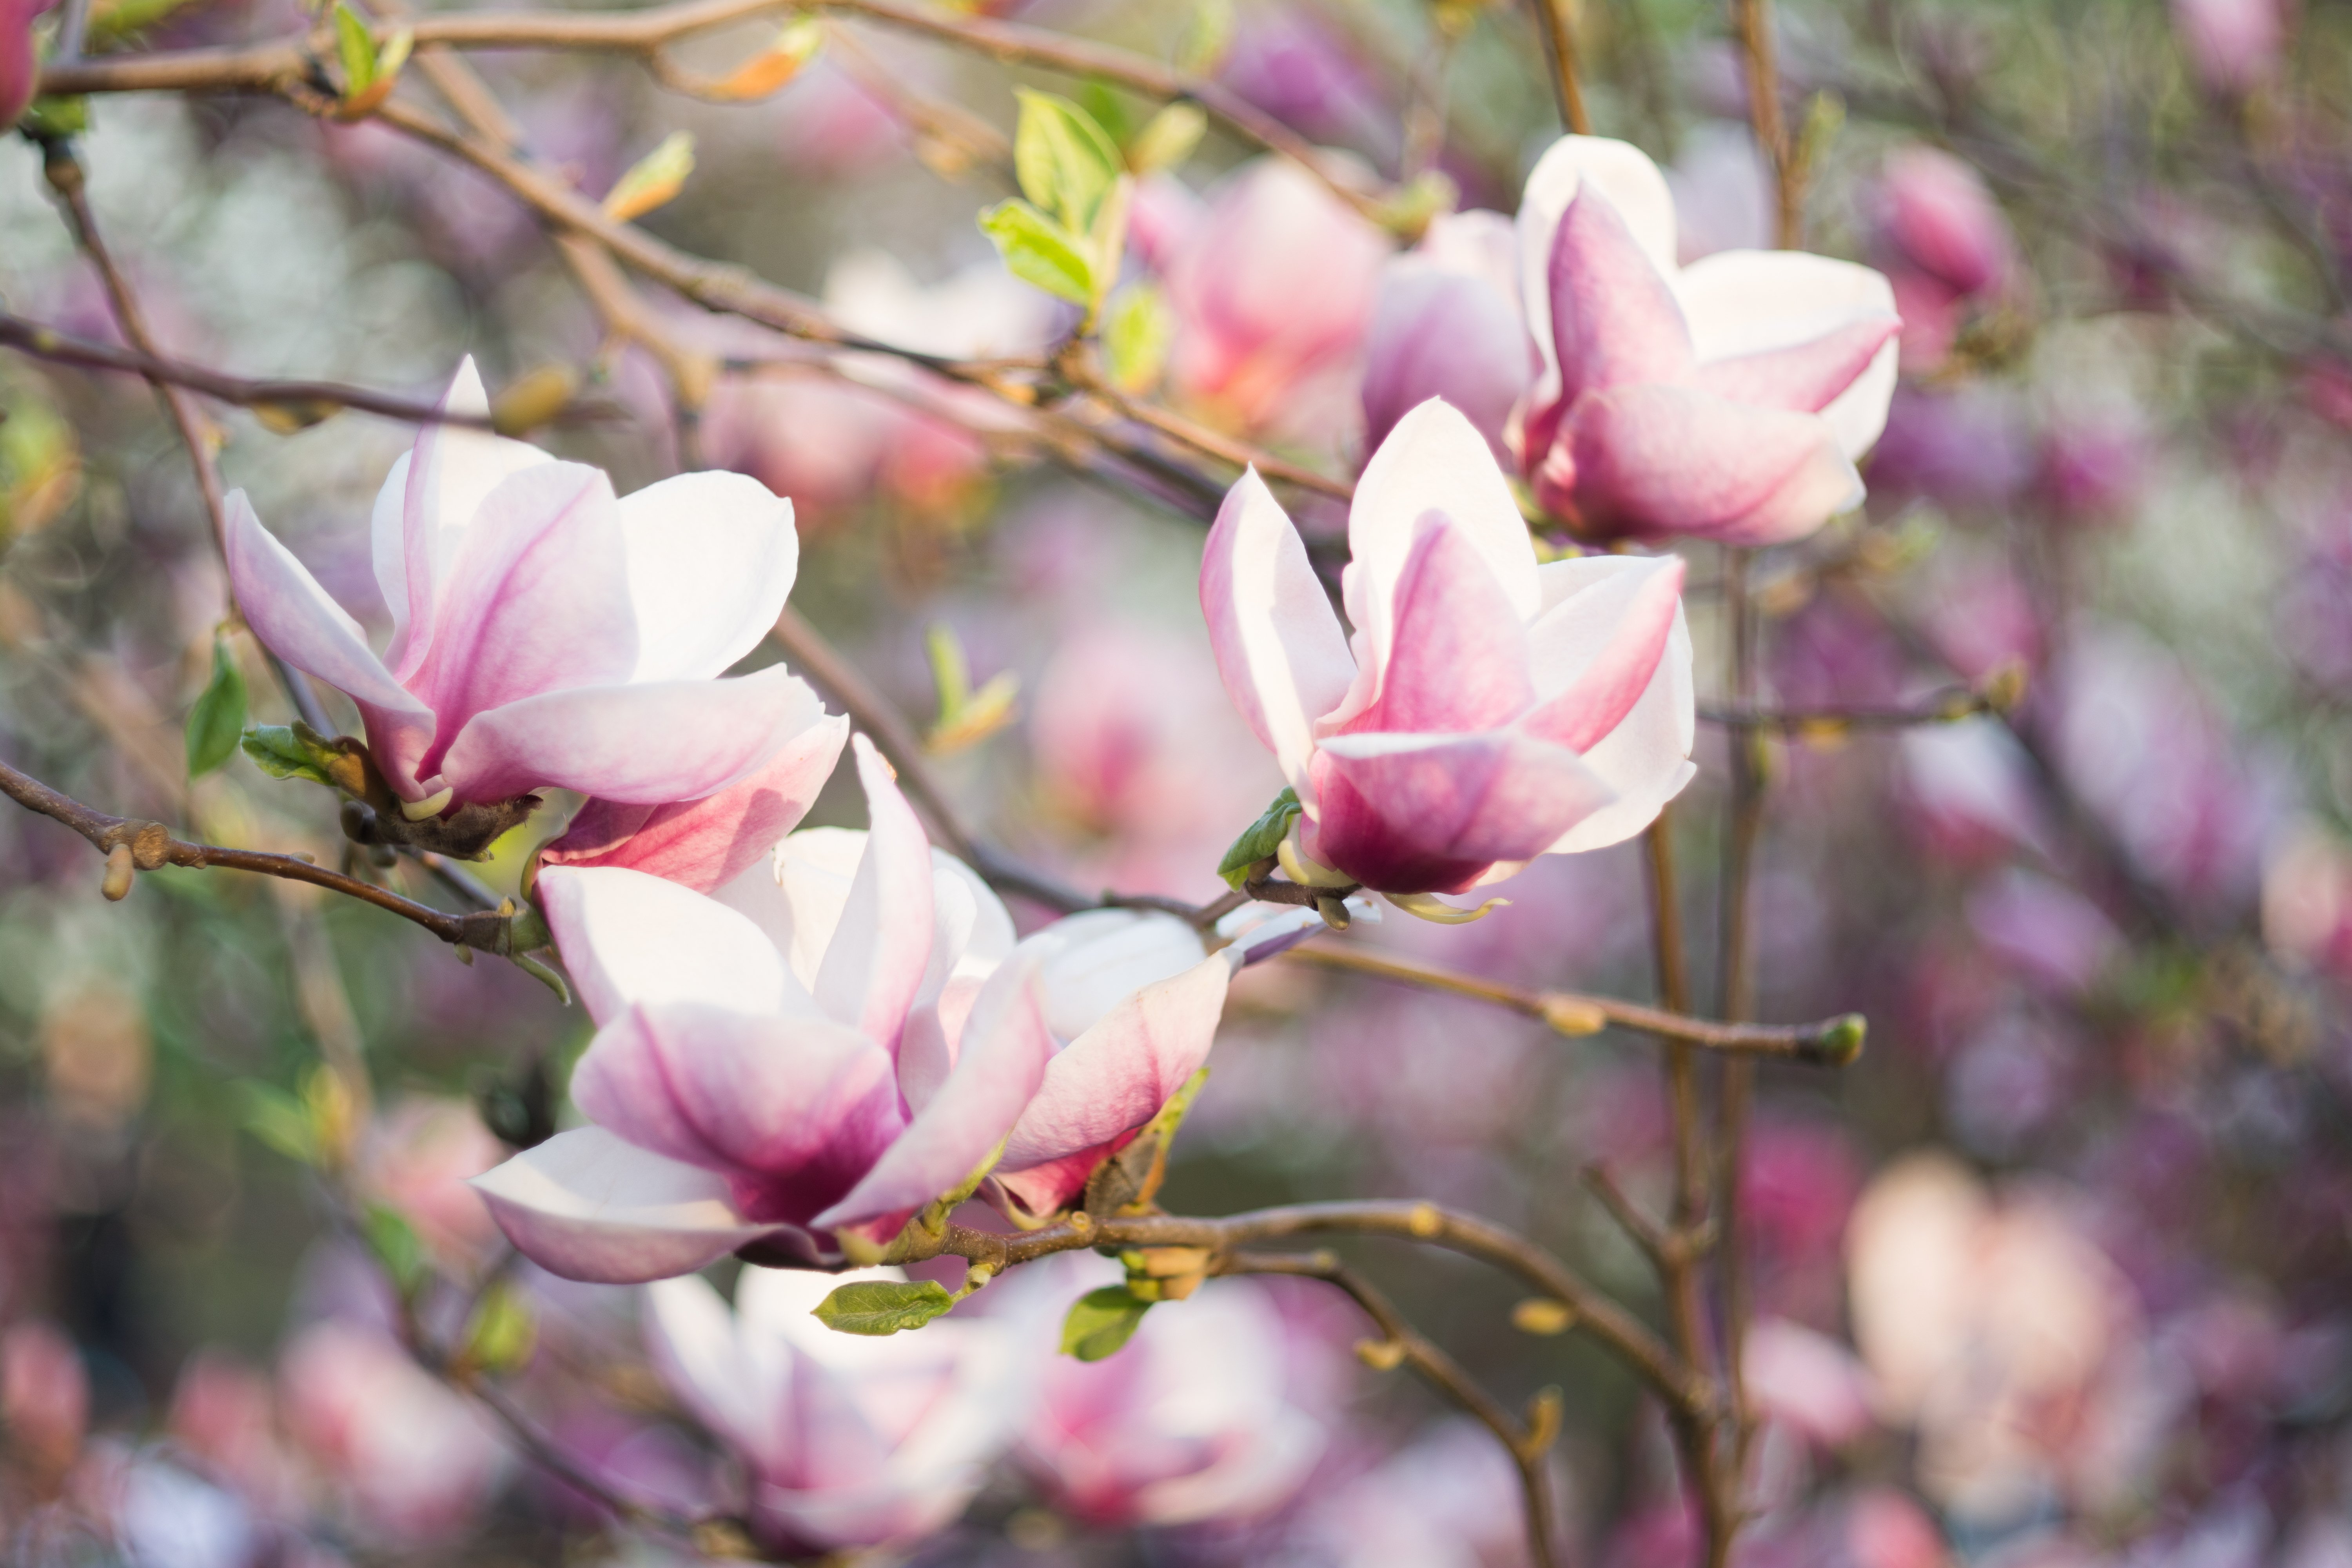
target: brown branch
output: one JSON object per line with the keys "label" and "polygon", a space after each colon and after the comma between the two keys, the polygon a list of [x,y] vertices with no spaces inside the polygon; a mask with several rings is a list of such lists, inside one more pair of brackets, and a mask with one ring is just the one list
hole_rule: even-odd
{"label": "brown branch", "polygon": [[1796,248],[1801,238],[1803,174],[1787,132],[1780,100],[1769,0],[1732,0],[1734,26],[1745,56],[1750,123],[1759,146],[1774,174],[1776,195],[1776,244],[1782,248]]}
{"label": "brown branch", "polygon": [[1845,1066],[1859,1055],[1865,1037],[1865,1023],[1859,1014],[1801,1025],[1729,1024],[1612,998],[1559,991],[1534,991],[1341,942],[1323,942],[1293,948],[1281,955],[1283,962],[1351,972],[1486,1001],[1545,1023],[1563,1034],[1581,1037],[1611,1025],[1731,1056],[1782,1059],[1807,1065]]}
{"label": "brown branch", "polygon": [[492,424],[488,416],[446,413],[436,405],[332,382],[240,378],[142,351],[120,349],[71,337],[54,329],[0,310],[0,342],[41,360],[85,368],[129,374],[243,407],[280,407],[317,418],[347,408],[416,424],[446,423],[487,428]]}
{"label": "brown branch", "polygon": [[1592,130],[1580,84],[1576,45],[1568,0],[1529,0],[1544,41],[1548,65],[1563,127],[1575,135],[1589,135]]}
{"label": "brown branch", "polygon": [[1413,1329],[1383,1293],[1327,1250],[1302,1255],[1236,1253],[1224,1259],[1221,1274],[1279,1275],[1323,1279],[1347,1293],[1372,1321],[1383,1338],[1358,1347],[1368,1363],[1380,1366],[1408,1365],[1489,1430],[1507,1451],[1520,1479],[1530,1563],[1548,1568],[1556,1561],[1557,1524],[1543,1462],[1556,1436],[1558,1390],[1548,1391],[1552,1414],[1547,1422],[1542,1394],[1527,1423],[1520,1422],[1483,1389],[1450,1354]]}
{"label": "brown branch", "polygon": [[1976,715],[2000,712],[2004,705],[1999,694],[1954,686],[1909,705],[1790,710],[1764,709],[1745,700],[1729,705],[1699,704],[1696,713],[1701,721],[1738,731],[1769,731],[1794,736],[1832,734],[1850,730],[1899,729],[1956,722]]}

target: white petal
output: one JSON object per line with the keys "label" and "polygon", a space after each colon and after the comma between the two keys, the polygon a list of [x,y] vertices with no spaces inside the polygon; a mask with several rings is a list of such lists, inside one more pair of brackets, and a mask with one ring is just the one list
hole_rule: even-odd
{"label": "white petal", "polygon": [[1043,956],[1042,978],[1047,1023],[1058,1041],[1073,1041],[1119,1003],[1146,986],[1187,971],[1201,963],[1205,950],[1196,931],[1176,916],[1152,911],[1103,910],[1082,912],[1059,921],[1029,939],[1031,949]]}
{"label": "white petal", "polygon": [[1530,333],[1543,356],[1544,369],[1530,402],[1538,405],[1557,394],[1559,383],[1551,330],[1549,278],[1551,249],[1558,226],[1584,180],[1606,195],[1642,248],[1666,277],[1673,278],[1676,265],[1675,216],[1667,180],[1648,155],[1628,143],[1616,140],[1570,135],[1555,142],[1529,173],[1517,222],[1521,295]]}
{"label": "white petal", "polygon": [[[1701,259],[1674,279],[1701,363],[1805,342],[1868,317],[1897,314],[1892,286],[1883,274],[1857,264],[1796,251],[1725,251]],[[1860,458],[1882,433],[1895,382],[1898,344],[1890,340],[1856,381],[1822,410],[1848,459]]]}
{"label": "white petal", "polygon": [[750,1221],[735,1208],[723,1176],[644,1151],[599,1128],[585,1127],[561,1133],[471,1181],[510,1241],[541,1266],[565,1279],[603,1283],[635,1283],[691,1273],[776,1227]]}
{"label": "white petal", "polygon": [[636,491],[619,503],[639,645],[634,682],[709,678],[722,673],[758,645],[774,625],[796,576],[798,550],[793,507],[754,479],[725,471],[683,474]]}
{"label": "white petal", "polygon": [[779,951],[752,920],[725,904],[661,878],[625,868],[553,867],[541,871],[537,886],[561,952],[591,1016],[602,1025],[636,1003],[697,1002],[764,1016],[782,1013],[797,992]]}
{"label": "white petal", "polygon": [[[1549,853],[1578,853],[1618,843],[1643,830],[1696,774],[1688,759],[1696,739],[1693,651],[1685,617],[1679,605],[1666,648],[1650,685],[1618,727],[1583,754],[1584,763],[1615,792],[1616,799],[1578,823],[1550,847]],[[1547,600],[1556,608],[1607,588],[1612,578],[1656,570],[1653,562],[1632,556],[1592,556],[1550,563],[1542,568]],[[1578,639],[1566,617],[1542,632],[1546,641],[1566,649]],[[1547,674],[1538,655],[1538,679]],[[1538,628],[1550,622],[1550,610]]]}

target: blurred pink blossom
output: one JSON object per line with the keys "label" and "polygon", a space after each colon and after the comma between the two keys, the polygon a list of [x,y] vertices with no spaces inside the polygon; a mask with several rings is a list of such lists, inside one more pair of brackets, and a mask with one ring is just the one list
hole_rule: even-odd
{"label": "blurred pink blossom", "polygon": [[478,1194],[466,1184],[504,1159],[506,1149],[484,1126],[470,1101],[413,1094],[395,1101],[371,1128],[360,1161],[359,1184],[371,1197],[403,1215],[442,1268],[461,1270],[481,1260],[499,1233]]}
{"label": "blurred pink blossom", "polygon": [[2171,0],[2170,8],[2175,33],[2195,74],[2209,90],[2227,96],[2243,96],[2267,84],[2281,69],[2291,24],[2290,0]]}
{"label": "blurred pink blossom", "polygon": [[0,1422],[10,1442],[36,1470],[54,1479],[68,1471],[80,1449],[89,1421],[89,1386],[80,1354],[72,1341],[55,1326],[36,1319],[13,1323],[0,1336]]}
{"label": "blurred pink blossom", "polygon": [[1383,267],[1367,341],[1363,392],[1366,450],[1375,449],[1411,410],[1433,396],[1456,407],[1486,437],[1498,461],[1510,460],[1507,432],[1514,411],[1533,380],[1538,358],[1519,311],[1516,241],[1510,221],[1496,212],[1441,214],[1413,251],[1389,259]]}
{"label": "blurred pink blossom", "polygon": [[417,1546],[449,1540],[467,1527],[504,1482],[509,1453],[479,1408],[415,1365],[400,1345],[382,1331],[330,1319],[300,1331],[279,1358],[278,1379],[286,1422],[303,1456],[326,1482],[357,1529],[393,1542]]}
{"label": "blurred pink blossom", "polygon": [[1382,1463],[1336,1489],[1307,1499],[1291,1529],[1316,1563],[1336,1568],[1524,1568],[1528,1561],[1518,1477],[1489,1432],[1463,1416],[1433,1423]]}
{"label": "blurred pink blossom", "polygon": [[0,0],[0,132],[13,126],[33,98],[40,67],[31,35],[34,21],[54,5],[57,0]]}

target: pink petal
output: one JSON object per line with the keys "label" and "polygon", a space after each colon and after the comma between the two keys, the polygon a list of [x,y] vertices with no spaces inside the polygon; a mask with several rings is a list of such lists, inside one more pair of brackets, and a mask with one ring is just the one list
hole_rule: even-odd
{"label": "pink petal", "polygon": [[818,715],[757,771],[736,784],[697,801],[651,805],[590,800],[573,816],[563,835],[541,849],[541,866],[620,867],[659,876],[708,894],[715,891],[767,857],[778,840],[798,825],[834,771],[849,734],[848,718]]}
{"label": "pink petal", "polygon": [[1553,142],[1529,174],[1516,222],[1521,296],[1528,330],[1544,363],[1530,401],[1540,408],[1559,404],[1559,381],[1551,330],[1549,264],[1561,219],[1576,197],[1588,187],[1604,195],[1625,223],[1643,254],[1663,273],[1674,268],[1677,258],[1675,203],[1667,180],[1647,155],[1629,143],[1610,139],[1570,135]]}
{"label": "pink petal", "polygon": [[922,828],[899,791],[888,765],[862,733],[853,742],[859,778],[867,797],[870,825],[844,909],[819,964],[811,990],[829,1016],[850,1025],[896,1056],[908,1016],[931,957],[935,916],[931,851]]}
{"label": "pink petal", "polygon": [[995,1176],[1033,1214],[1051,1214],[1079,1191],[1118,1139],[1149,1123],[1203,1063],[1213,1044],[1233,968],[1224,952],[1209,955],[1185,971],[1130,994],[1052,1058],[1036,1095],[1015,1123]]}
{"label": "pink petal", "polygon": [[1055,1047],[1044,1018],[1036,959],[1016,955],[990,977],[966,1022],[954,1067],[904,1133],[850,1194],[810,1223],[819,1230],[856,1226],[894,1231],[908,1215],[973,1176],[1007,1134],[1037,1090]]}
{"label": "pink petal", "polygon": [[641,1317],[648,1355],[665,1383],[713,1434],[758,1467],[788,1463],[797,1435],[788,1423],[793,1358],[776,1356],[747,1344],[737,1317],[706,1279],[691,1276],[656,1281],[646,1291]]}
{"label": "pink petal", "polygon": [[1609,803],[1610,790],[1572,752],[1507,731],[1472,735],[1370,733],[1326,739],[1318,759],[1323,803],[1309,853],[1379,892],[1459,892],[1496,863],[1526,861],[1545,851],[1576,822]]}
{"label": "pink petal", "polygon": [[1199,595],[1220,673],[1236,709],[1276,758],[1284,776],[1302,790],[1313,745],[1313,721],[1339,704],[1357,671],[1343,634],[1296,530],[1253,468],[1229,490],[1204,548]]}
{"label": "pink petal", "polygon": [[[420,668],[432,642],[436,596],[451,561],[486,497],[511,472],[554,460],[535,447],[459,424],[428,424],[420,429],[413,449],[397,459],[377,498],[372,524],[372,557],[378,584],[392,617],[394,633],[385,660],[405,680]],[[487,416],[490,405],[471,356],[462,362],[441,402],[444,412]]]}
{"label": "pink petal", "polygon": [[[1681,271],[1675,285],[1703,364],[1817,340],[1853,324],[1898,314],[1894,289],[1883,274],[1856,264],[1797,251],[1725,251],[1704,258]],[[1831,423],[1844,456],[1856,459],[1873,445],[1884,428],[1897,374],[1897,344],[1882,346],[1864,372],[1819,412]]]}
{"label": "pink petal", "polygon": [[1644,382],[1679,383],[1688,377],[1696,363],[1691,333],[1666,273],[1643,251],[1608,196],[1588,186],[1570,203],[1559,225],[1549,260],[1551,333],[1561,382],[1560,401],[1571,405],[1586,392]]}
{"label": "pink petal", "polygon": [[815,1010],[786,967],[784,957],[751,918],[676,883],[633,869],[551,867],[542,871],[535,886],[547,921],[589,1016],[600,1025],[611,1024],[635,1004],[698,1003],[762,1016]]}
{"label": "pink petal", "polygon": [[480,713],[466,725],[443,758],[442,775],[465,799],[500,799],[542,787],[565,787],[596,798],[627,804],[658,804],[700,798],[745,779],[800,730],[814,699],[803,683],[780,664],[742,677],[721,679],[583,687],[547,692]]}
{"label": "pink petal", "polygon": [[600,1283],[634,1283],[692,1273],[776,1228],[751,1221],[736,1210],[723,1177],[636,1147],[600,1128],[585,1127],[560,1133],[471,1181],[509,1240],[532,1261],[564,1279]]}
{"label": "pink petal", "polygon": [[1868,370],[1883,347],[1900,334],[1902,321],[1892,313],[1855,321],[1807,342],[1712,362],[1698,367],[1695,384],[1703,390],[1733,402],[1813,414],[1829,406]]}
{"label": "pink petal", "polygon": [[1394,589],[1394,621],[1375,702],[1348,722],[1347,731],[1385,731],[1459,733],[1499,728],[1525,711],[1532,701],[1526,628],[1475,545],[1441,512],[1423,519],[1420,535]]}
{"label": "pink petal", "polygon": [[583,1114],[636,1146],[732,1177],[739,1205],[761,1219],[802,1223],[853,1186],[905,1125],[888,1054],[853,1030],[828,1020],[756,1016],[691,1002],[635,1006],[601,1030],[573,1073],[571,1094]]}
{"label": "pink petal", "polygon": [[1378,696],[1380,668],[1392,632],[1397,588],[1428,513],[1439,512],[1455,523],[1485,560],[1517,621],[1531,619],[1540,601],[1533,548],[1510,486],[1484,438],[1455,408],[1433,399],[1409,412],[1372,457],[1357,486],[1349,524],[1351,561],[1342,583],[1349,616],[1356,629],[1359,668],[1345,701],[1325,718],[1326,727],[1346,723]]}
{"label": "pink petal", "polygon": [[376,763],[404,798],[422,798],[415,767],[433,741],[434,720],[429,709],[400,686],[367,646],[359,625],[330,597],[300,563],[260,524],[244,490],[227,496],[226,551],[229,574],[239,610],[262,643],[285,661],[343,691],[360,706]]}
{"label": "pink petal", "polygon": [[1863,484],[1827,422],[1817,416],[1748,407],[1684,387],[1637,384],[1589,395],[1573,410],[1554,452],[1572,455],[1573,488],[1565,498],[1572,521],[1595,532],[1609,535],[1705,537],[1737,545],[1778,542],[1801,536],[1863,500]]}
{"label": "pink petal", "polygon": [[[1585,766],[1614,792],[1616,799],[1579,821],[1550,847],[1550,853],[1578,853],[1621,842],[1643,830],[1696,774],[1690,758],[1696,730],[1691,640],[1679,607],[1650,683],[1621,722],[1581,752]],[[1590,556],[1549,563],[1541,569],[1552,606],[1529,632],[1539,688],[1556,668],[1566,683],[1602,653],[1619,617],[1605,608],[1637,597],[1645,578],[1658,570],[1658,563],[1632,555]]]}
{"label": "pink petal", "polygon": [[[508,478],[484,500],[437,589],[433,647],[415,680],[432,700],[443,737],[456,738],[474,716],[544,692],[625,679],[635,661],[636,647],[617,507],[605,475],[579,464],[550,463],[522,469]],[[440,759],[428,753],[425,767],[438,773]]]}
{"label": "pink petal", "polygon": [[793,507],[757,480],[740,474],[712,471],[679,475],[633,493],[619,502],[619,524],[625,542],[627,585],[638,645],[631,682],[711,678],[721,674],[758,646],[774,625],[795,578],[799,555]]}
{"label": "pink petal", "polygon": [[1618,610],[1602,646],[1564,688],[1526,716],[1519,726],[1526,733],[1582,753],[1616,728],[1652,684],[1680,616],[1684,564],[1680,557],[1667,556],[1634,578],[1628,601],[1611,607]]}
{"label": "pink petal", "polygon": [[1515,300],[1485,279],[1439,266],[1415,255],[1388,263],[1368,333],[1362,394],[1367,446],[1377,447],[1410,409],[1434,396],[1457,407],[1486,440],[1498,462],[1509,460],[1504,436],[1511,412],[1530,384],[1537,360]]}

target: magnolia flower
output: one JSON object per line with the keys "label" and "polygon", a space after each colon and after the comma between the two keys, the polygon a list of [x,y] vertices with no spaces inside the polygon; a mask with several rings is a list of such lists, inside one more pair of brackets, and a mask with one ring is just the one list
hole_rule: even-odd
{"label": "magnolia flower", "polygon": [[1285,921],[1270,919],[1214,955],[1174,917],[1112,910],[1071,918],[1015,946],[1010,916],[962,863],[931,848],[880,758],[861,737],[856,747],[874,826],[866,832],[804,830],[714,898],[629,870],[552,868],[539,882],[551,926],[599,1032],[572,1076],[573,1100],[592,1122],[518,1156],[476,1183],[510,1238],[535,1260],[565,1278],[632,1282],[686,1273],[754,1242],[807,1260],[887,1247],[916,1209],[994,1173],[993,1197],[1016,1212],[1051,1213],[1161,1107],[1207,1055],[1232,969],[1282,939]]}
{"label": "magnolia flower", "polygon": [[1212,1279],[1187,1300],[1152,1307],[1125,1348],[1091,1363],[1051,1352],[1070,1304],[1090,1288],[1117,1283],[1121,1272],[1105,1259],[1067,1255],[1026,1267],[1000,1286],[1035,1352],[1031,1375],[1036,1399],[1021,1431],[1018,1457],[1055,1509],[1092,1527],[1118,1528],[1257,1518],[1288,1500],[1307,1479],[1326,1445],[1323,1423],[1286,1390],[1294,1360],[1276,1306],[1263,1287],[1245,1279]]}
{"label": "magnolia flower", "polygon": [[0,0],[0,131],[13,125],[32,100],[39,74],[39,62],[31,34],[34,21],[54,5],[56,0]]}
{"label": "magnolia flower", "polygon": [[1599,848],[1639,832],[1690,779],[1695,721],[1690,647],[1679,604],[1683,565],[1675,557],[1585,557],[1539,565],[1506,479],[1482,437],[1457,411],[1433,399],[1404,418],[1366,467],[1350,510],[1344,598],[1354,637],[1343,636],[1293,527],[1254,471],[1230,491],[1205,548],[1202,602],[1228,693],[1275,755],[1305,811],[1294,831],[1292,874],[1309,880],[1356,881],[1422,913],[1446,908],[1415,895],[1458,891],[1511,875],[1538,855]]}
{"label": "magnolia flower", "polygon": [[1663,174],[1638,149],[1612,140],[1570,136],[1553,145],[1530,175],[1517,220],[1524,307],[1543,365],[1521,416],[1521,461],[1542,505],[1588,532],[1602,536],[1694,535],[1748,545],[1793,539],[1859,503],[1864,490],[1853,461],[1879,435],[1894,384],[1896,318],[1887,280],[1863,267],[1797,252],[1724,251],[1677,268],[1673,201]]}
{"label": "magnolia flower", "polygon": [[2008,221],[1976,168],[1939,149],[1914,144],[1898,150],[1886,158],[1877,190],[1879,224],[1884,239],[1902,264],[1921,272],[1957,296],[1976,296],[1997,292],[2008,280],[2016,264],[2014,243]]}
{"label": "magnolia flower", "polygon": [[2178,38],[2198,79],[2211,91],[2229,97],[2242,97],[2265,84],[2279,73],[2292,21],[2288,0],[2171,0],[2171,17]]}
{"label": "magnolia flower", "polygon": [[1494,212],[1474,211],[1434,218],[1417,248],[1384,264],[1369,330],[1362,395],[1368,449],[1376,448],[1411,409],[1432,396],[1442,397],[1464,413],[1486,437],[1499,460],[1509,460],[1506,433],[1513,412],[1533,380],[1537,360],[1518,305],[1517,244],[1509,220]]}
{"label": "magnolia flower", "polygon": [[914,1332],[876,1339],[833,1331],[813,1315],[817,1303],[845,1281],[903,1279],[896,1268],[833,1275],[751,1268],[740,1275],[733,1310],[698,1277],[664,1280],[646,1290],[646,1336],[656,1367],[681,1400],[742,1460],[750,1472],[751,1516],[778,1547],[797,1553],[908,1542],[937,1531],[959,1515],[984,1478],[986,1466],[1009,1439],[1021,1410],[1018,1368],[1004,1324],[957,1315]]}
{"label": "magnolia flower", "polygon": [[[713,679],[760,643],[781,609],[797,569],[792,505],[738,475],[682,475],[617,501],[604,473],[468,427],[430,425],[387,479],[373,512],[373,563],[394,625],[383,656],[370,651],[358,626],[259,522],[242,491],[230,496],[226,555],[238,603],[257,637],[283,659],[346,692],[359,708],[374,765],[411,822],[487,807],[486,832],[519,821],[529,791],[553,785],[590,795],[599,858],[617,864],[613,807],[661,818],[670,857],[707,882],[731,858],[708,841],[742,816],[734,801],[710,803],[716,823],[682,826],[673,803],[703,801],[749,779],[799,740],[796,768],[779,792],[803,804],[831,766],[845,724],[826,719],[813,691],[780,666],[734,679]],[[483,385],[469,361],[453,382],[444,406],[454,415],[486,412]]]}

